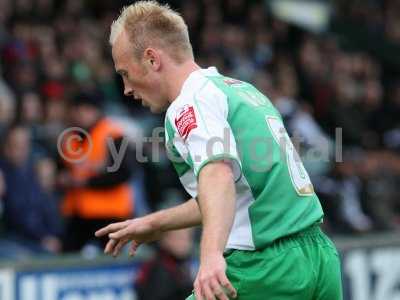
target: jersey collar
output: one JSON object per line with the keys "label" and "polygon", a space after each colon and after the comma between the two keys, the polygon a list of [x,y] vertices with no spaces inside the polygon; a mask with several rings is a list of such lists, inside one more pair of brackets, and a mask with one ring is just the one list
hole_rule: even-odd
{"label": "jersey collar", "polygon": [[181,89],[180,95],[184,94],[187,92],[193,91],[197,85],[201,82],[204,77],[209,76],[216,76],[220,75],[216,67],[213,66],[205,69],[199,69],[192,72],[184,82]]}

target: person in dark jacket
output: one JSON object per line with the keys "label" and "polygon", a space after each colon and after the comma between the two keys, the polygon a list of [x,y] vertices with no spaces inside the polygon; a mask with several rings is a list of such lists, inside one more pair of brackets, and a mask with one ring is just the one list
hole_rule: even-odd
{"label": "person in dark jacket", "polygon": [[5,192],[3,196],[4,212],[3,210],[4,222],[4,231],[5,237],[0,242],[0,256],[4,257],[19,258],[32,254],[41,254],[57,252],[57,247],[51,246],[58,243],[61,228],[58,215],[57,203],[49,198],[36,180],[36,176],[33,164],[29,157],[31,146],[29,129],[20,125],[15,125],[9,129],[6,134],[3,152],[3,156],[0,162],[0,169],[4,177]]}
{"label": "person in dark jacket", "polygon": [[158,252],[154,258],[148,262],[144,264],[139,272],[136,282],[137,295],[139,300],[184,300],[192,290],[192,282],[193,278],[190,269],[190,255],[193,244],[193,229],[184,229],[182,230],[167,232],[159,242]]}

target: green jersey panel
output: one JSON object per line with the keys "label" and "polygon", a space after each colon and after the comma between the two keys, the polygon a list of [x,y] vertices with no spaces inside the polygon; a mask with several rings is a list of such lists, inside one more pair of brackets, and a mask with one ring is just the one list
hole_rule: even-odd
{"label": "green jersey panel", "polygon": [[207,76],[226,96],[228,104],[228,122],[235,138],[237,147],[241,162],[243,175],[250,187],[254,202],[248,207],[255,249],[263,248],[277,239],[300,231],[321,220],[324,215],[318,198],[314,191],[308,175],[285,129],[280,115],[268,98],[250,84],[220,75],[215,76]]}

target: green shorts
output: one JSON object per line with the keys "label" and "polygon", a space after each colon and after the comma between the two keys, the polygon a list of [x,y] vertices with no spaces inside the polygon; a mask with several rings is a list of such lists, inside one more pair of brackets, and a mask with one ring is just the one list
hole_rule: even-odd
{"label": "green shorts", "polygon": [[[253,251],[231,250],[225,254],[227,265],[227,276],[237,291],[237,300],[284,300],[288,299],[309,300],[342,300],[340,261],[336,248],[329,238],[323,233],[318,225],[314,225],[299,233],[277,240],[270,246],[262,250]],[[187,300],[195,300],[193,293]]]}

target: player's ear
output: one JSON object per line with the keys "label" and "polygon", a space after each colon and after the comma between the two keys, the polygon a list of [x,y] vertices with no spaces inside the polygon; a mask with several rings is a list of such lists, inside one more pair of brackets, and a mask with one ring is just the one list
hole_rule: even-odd
{"label": "player's ear", "polygon": [[145,62],[149,68],[153,69],[154,71],[158,71],[160,68],[161,64],[160,55],[159,55],[158,51],[153,48],[147,48],[144,52],[144,58]]}

